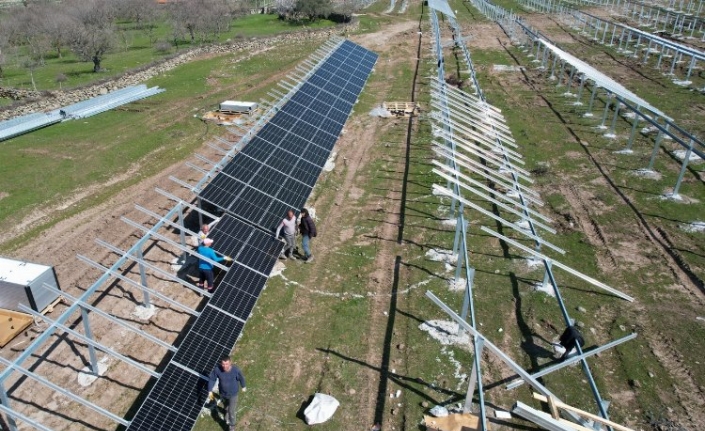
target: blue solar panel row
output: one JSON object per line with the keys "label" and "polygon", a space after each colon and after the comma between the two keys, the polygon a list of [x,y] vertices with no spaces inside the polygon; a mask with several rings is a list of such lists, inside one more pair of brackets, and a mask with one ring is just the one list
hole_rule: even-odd
{"label": "blue solar panel row", "polygon": [[201,198],[240,218],[267,230],[274,229],[288,208],[298,210],[304,205],[327,160],[358,97],[377,59],[377,55],[346,40],[316,71],[245,147],[201,193]]}
{"label": "blue solar panel row", "polygon": [[218,285],[215,292],[182,341],[176,353],[134,417],[127,430],[174,431],[191,430],[206,400],[206,383],[201,376],[208,374],[220,356],[231,351],[254,307],[284,245],[270,234],[256,228],[273,229],[288,208],[298,209],[305,203],[377,59],[377,55],[345,40],[280,110],[210,183],[199,196],[239,218],[225,215],[211,232],[216,252],[233,257],[234,263]]}
{"label": "blue solar panel row", "polygon": [[206,400],[207,394],[206,382],[198,376],[170,363],[165,369],[129,426],[129,430],[170,431],[188,431],[192,429]]}

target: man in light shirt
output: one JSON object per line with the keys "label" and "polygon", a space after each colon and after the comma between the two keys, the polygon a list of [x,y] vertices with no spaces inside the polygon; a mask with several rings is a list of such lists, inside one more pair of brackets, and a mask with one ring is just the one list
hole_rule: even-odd
{"label": "man in light shirt", "polygon": [[297,259],[293,254],[295,246],[296,219],[294,210],[291,209],[287,211],[286,216],[279,225],[276,230],[275,237],[278,238],[283,230],[284,237],[286,244],[282,253],[283,258]]}

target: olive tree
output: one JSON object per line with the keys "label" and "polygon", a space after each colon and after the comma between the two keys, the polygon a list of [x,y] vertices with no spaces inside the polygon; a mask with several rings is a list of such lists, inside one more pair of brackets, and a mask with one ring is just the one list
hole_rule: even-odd
{"label": "olive tree", "polygon": [[115,10],[109,0],[72,0],[64,3],[72,20],[69,37],[71,50],[82,60],[93,62],[93,72],[101,72],[101,66],[104,55],[112,50],[116,44],[115,19]]}
{"label": "olive tree", "polygon": [[216,39],[219,35],[228,30],[232,18],[230,8],[225,0],[177,0],[170,3],[169,11],[174,31],[175,38],[179,37],[183,38],[187,35],[192,44],[198,39],[201,41]]}

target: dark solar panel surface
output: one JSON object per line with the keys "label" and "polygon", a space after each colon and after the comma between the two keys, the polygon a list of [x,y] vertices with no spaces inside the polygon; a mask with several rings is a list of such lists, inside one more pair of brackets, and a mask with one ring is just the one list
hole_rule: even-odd
{"label": "dark solar panel surface", "polygon": [[206,382],[201,378],[173,364],[169,364],[151,391],[129,426],[129,430],[162,431],[188,431],[192,429],[206,400],[207,394]]}
{"label": "dark solar panel surface", "polygon": [[231,351],[258,299],[283,245],[269,233],[258,230],[254,225],[272,232],[289,208],[299,209],[304,205],[377,59],[377,55],[345,40],[280,110],[210,183],[199,196],[238,218],[225,215],[210,233],[216,252],[233,257],[234,262],[217,287],[207,305],[191,327],[176,353],[132,420],[128,431],[186,431],[192,429],[206,399],[206,382],[201,376],[208,375],[220,356]]}
{"label": "dark solar panel surface", "polygon": [[[267,276],[271,271],[283,247],[281,241],[276,240],[273,236],[229,215],[224,215],[210,236],[214,241],[213,248],[219,253],[230,256],[237,262],[244,266]],[[240,266],[234,265],[229,273],[240,271]]]}
{"label": "dark solar panel surface", "polygon": [[244,328],[244,322],[234,318],[230,315],[207,305],[182,342],[172,361],[180,364],[189,369],[205,375],[209,373],[220,357],[229,353]]}
{"label": "dark solar panel surface", "polygon": [[326,162],[355,103],[377,59],[377,55],[346,40],[316,71],[246,146],[200,194],[201,198],[240,218],[267,230],[275,229],[287,209],[300,209],[305,203]]}

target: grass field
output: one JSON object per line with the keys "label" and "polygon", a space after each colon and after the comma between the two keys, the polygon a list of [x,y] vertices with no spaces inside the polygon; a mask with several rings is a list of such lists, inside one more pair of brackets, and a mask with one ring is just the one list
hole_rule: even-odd
{"label": "grass field", "polygon": [[[164,93],[88,119],[63,123],[1,143],[5,155],[0,162],[0,172],[3,176],[0,190],[7,194],[0,209],[0,223],[6,226],[13,226],[34,209],[70,202],[77,190],[96,188],[87,199],[83,199],[52,215],[48,221],[38,224],[25,236],[26,240],[61,219],[100,202],[120,189],[137,182],[188,156],[210,136],[222,134],[220,128],[209,126],[194,117],[212,109],[222,100],[235,97],[256,100],[266,96],[267,87],[263,87],[255,72],[269,76],[296,63],[300,58],[317,47],[312,44],[295,44],[290,47],[273,49],[268,55],[235,62],[242,54],[217,57],[180,66],[166,75],[157,77],[147,83],[167,89]],[[101,185],[118,177],[120,181],[106,188]],[[17,244],[2,244],[4,251]]]}

